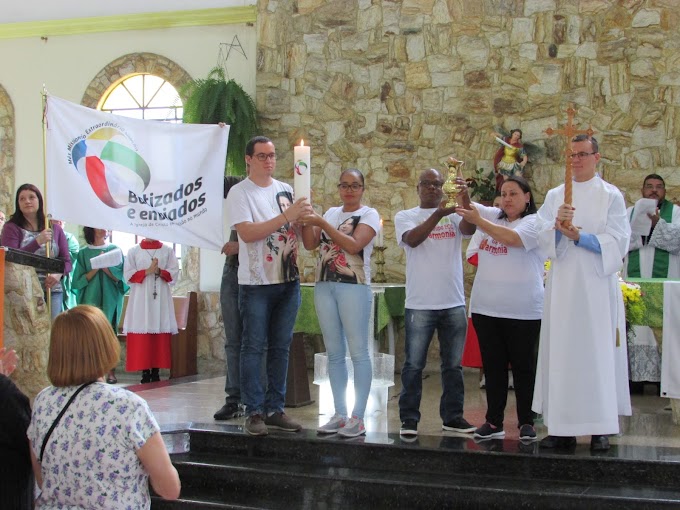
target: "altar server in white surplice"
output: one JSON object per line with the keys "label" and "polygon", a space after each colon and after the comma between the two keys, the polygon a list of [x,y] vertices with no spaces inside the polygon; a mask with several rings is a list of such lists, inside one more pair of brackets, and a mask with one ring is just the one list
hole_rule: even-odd
{"label": "altar server in white surplice", "polygon": [[[550,435],[541,441],[541,448],[573,448],[577,442],[575,436],[591,434],[591,450],[609,450],[608,435],[619,433],[618,415],[631,415],[630,397],[628,391],[624,309],[617,273],[628,250],[630,229],[623,197],[619,190],[596,175],[596,165],[600,158],[596,139],[580,135],[574,138],[572,147],[573,197],[571,206],[564,204],[564,185],[550,190],[536,220],[540,247],[552,261],[546,288],[534,398],[532,409],[544,415],[544,421]],[[568,228],[561,224],[570,219],[574,224]]]}
{"label": "altar server in white surplice", "polygon": [[143,370],[141,384],[160,381],[159,368],[171,368],[171,337],[178,332],[176,320],[171,286],[175,284],[179,275],[179,265],[173,249],[159,241],[146,238],[130,249],[124,261],[124,277],[130,287],[130,294],[124,320],[124,331],[127,336],[126,372]]}

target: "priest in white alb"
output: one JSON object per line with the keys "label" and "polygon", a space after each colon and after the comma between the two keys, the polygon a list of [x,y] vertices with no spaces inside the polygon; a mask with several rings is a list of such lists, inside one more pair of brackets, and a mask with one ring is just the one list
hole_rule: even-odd
{"label": "priest in white alb", "polygon": [[573,199],[571,204],[565,204],[564,184],[549,191],[536,219],[540,247],[552,261],[546,288],[533,406],[535,412],[542,413],[549,435],[540,442],[541,448],[574,448],[577,436],[591,435],[591,451],[609,450],[608,436],[619,433],[618,415],[631,415],[630,397],[628,391],[624,307],[617,273],[628,250],[630,231],[624,200],[620,191],[597,175],[596,166],[600,158],[597,141],[591,137],[580,135],[572,140]]}

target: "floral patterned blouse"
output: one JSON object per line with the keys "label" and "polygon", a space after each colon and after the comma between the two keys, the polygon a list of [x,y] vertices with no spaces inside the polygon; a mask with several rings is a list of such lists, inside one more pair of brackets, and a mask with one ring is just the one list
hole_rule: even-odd
{"label": "floral patterned blouse", "polygon": [[[155,433],[160,429],[147,404],[142,398],[124,389],[98,382],[87,387],[77,396],[59,422],[48,441],[41,464],[42,490],[36,501],[36,509],[106,509],[137,510],[150,508],[148,475],[135,453]],[[35,399],[31,422],[27,432],[35,457],[39,459],[43,439],[55,419],[77,387],[47,387]]]}

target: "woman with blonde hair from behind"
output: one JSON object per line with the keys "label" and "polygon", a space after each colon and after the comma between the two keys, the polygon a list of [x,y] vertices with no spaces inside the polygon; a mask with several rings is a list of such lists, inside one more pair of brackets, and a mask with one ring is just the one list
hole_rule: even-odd
{"label": "woman with blonde hair from behind", "polygon": [[148,406],[142,398],[122,388],[105,384],[104,377],[118,362],[120,351],[119,343],[106,316],[97,307],[80,305],[59,315],[52,325],[47,374],[52,384],[36,397],[31,421],[27,434],[31,443],[31,456],[36,480],[41,490],[36,501],[36,508],[107,509],[150,509],[149,479],[156,493],[166,499],[178,499],[180,491],[180,482],[161,437],[159,427]]}

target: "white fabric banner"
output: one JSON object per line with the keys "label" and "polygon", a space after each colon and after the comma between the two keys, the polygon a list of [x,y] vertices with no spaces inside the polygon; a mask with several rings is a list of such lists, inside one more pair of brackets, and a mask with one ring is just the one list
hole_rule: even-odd
{"label": "white fabric banner", "polygon": [[83,107],[49,95],[47,102],[47,206],[52,217],[80,225],[131,233],[158,240],[220,251],[224,242],[222,230],[223,182],[229,126],[177,124],[131,119]]}
{"label": "white fabric banner", "polygon": [[664,284],[663,319],[663,333],[661,363],[661,395],[670,398],[680,398],[680,372],[678,369],[680,362],[680,316],[677,312],[680,308],[680,282],[676,281],[666,281]]}

